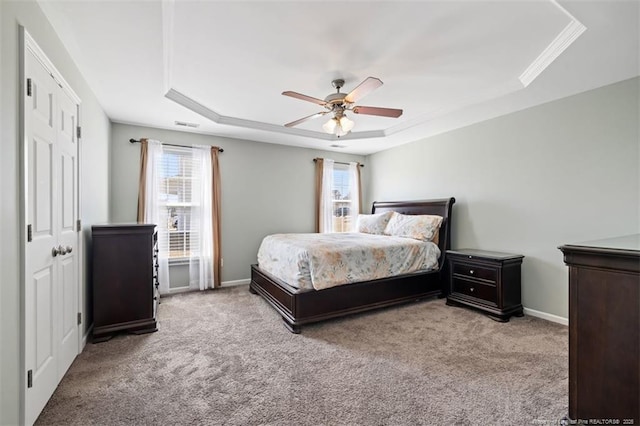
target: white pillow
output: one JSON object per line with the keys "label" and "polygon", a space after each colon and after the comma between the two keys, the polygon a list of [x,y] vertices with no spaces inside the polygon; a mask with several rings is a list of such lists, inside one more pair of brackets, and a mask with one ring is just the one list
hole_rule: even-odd
{"label": "white pillow", "polygon": [[394,212],[390,211],[385,213],[375,214],[359,214],[357,219],[356,228],[357,232],[382,235],[388,223]]}
{"label": "white pillow", "polygon": [[443,217],[435,215],[405,215],[394,212],[387,225],[384,231],[385,235],[404,237],[416,239],[424,241],[432,241],[437,234],[443,221]]}

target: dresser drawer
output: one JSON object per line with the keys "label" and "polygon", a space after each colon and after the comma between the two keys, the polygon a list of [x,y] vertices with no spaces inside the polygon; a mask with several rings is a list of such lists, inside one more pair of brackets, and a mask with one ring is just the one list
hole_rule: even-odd
{"label": "dresser drawer", "polygon": [[497,281],[498,273],[497,269],[490,268],[484,267],[480,267],[473,265],[461,263],[454,263],[453,268],[453,272],[454,274],[471,278],[477,278],[487,280],[495,283]]}
{"label": "dresser drawer", "polygon": [[497,306],[497,288],[493,285],[454,277],[452,281],[452,290],[453,292],[480,299],[492,305]]}

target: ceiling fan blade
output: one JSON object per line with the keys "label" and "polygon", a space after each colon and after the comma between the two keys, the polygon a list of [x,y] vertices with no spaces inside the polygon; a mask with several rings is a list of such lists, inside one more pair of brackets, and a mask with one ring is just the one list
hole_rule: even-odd
{"label": "ceiling fan blade", "polygon": [[345,101],[350,103],[354,103],[362,98],[372,91],[380,87],[383,83],[380,79],[373,77],[368,77],[354,89],[345,97]]}
{"label": "ceiling fan blade", "polygon": [[320,99],[305,95],[296,92],[290,91],[289,91],[282,92],[282,96],[283,95],[310,102],[320,105],[324,106],[327,103],[325,101]]}
{"label": "ceiling fan blade", "polygon": [[402,115],[403,111],[402,109],[381,108],[377,107],[361,106],[355,106],[352,111],[357,114],[372,115],[378,116],[391,117],[396,118]]}
{"label": "ceiling fan blade", "polygon": [[324,115],[328,113],[330,111],[323,111],[300,119],[289,123],[285,124],[285,127],[292,127],[302,123],[308,120],[310,120]]}

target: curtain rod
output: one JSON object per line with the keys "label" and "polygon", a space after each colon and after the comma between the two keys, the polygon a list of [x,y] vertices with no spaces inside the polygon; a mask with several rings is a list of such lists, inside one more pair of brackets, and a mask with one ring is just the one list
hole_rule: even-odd
{"label": "curtain rod", "polygon": [[[174,144],[166,143],[162,143],[162,145],[164,145],[178,147],[190,149],[192,149],[192,147],[191,146],[187,146]],[[142,142],[140,140],[136,140],[132,138],[128,141],[131,143],[138,143]],[[219,151],[221,153],[225,151],[222,148],[218,148],[218,153]]]}
{"label": "curtain rod", "polygon": [[[344,162],[334,161],[335,164],[349,165],[351,163]],[[315,158],[314,157],[313,162],[316,162],[322,158]],[[363,167],[364,167],[364,164],[358,163],[358,166]]]}

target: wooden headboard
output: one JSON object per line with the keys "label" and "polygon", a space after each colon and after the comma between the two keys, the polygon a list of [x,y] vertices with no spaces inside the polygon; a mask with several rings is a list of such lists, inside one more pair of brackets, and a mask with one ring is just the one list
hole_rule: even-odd
{"label": "wooden headboard", "polygon": [[445,259],[445,252],[451,248],[451,219],[452,207],[455,202],[455,197],[450,198],[426,200],[388,202],[373,202],[372,211],[373,214],[383,213],[389,211],[395,211],[402,214],[413,215],[438,215],[443,217],[443,222],[440,229],[439,246],[441,253],[439,261],[439,269],[442,270]]}

